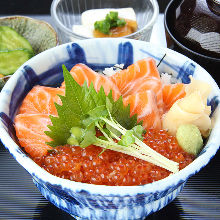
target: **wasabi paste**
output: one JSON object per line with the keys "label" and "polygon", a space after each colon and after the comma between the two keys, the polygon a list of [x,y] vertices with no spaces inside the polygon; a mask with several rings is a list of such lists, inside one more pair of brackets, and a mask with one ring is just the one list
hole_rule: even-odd
{"label": "wasabi paste", "polygon": [[200,131],[197,126],[196,126],[192,124],[185,124],[179,126],[176,133],[176,137],[179,144],[183,149],[185,151],[188,153],[195,155],[196,155],[200,152],[203,145],[203,140]]}

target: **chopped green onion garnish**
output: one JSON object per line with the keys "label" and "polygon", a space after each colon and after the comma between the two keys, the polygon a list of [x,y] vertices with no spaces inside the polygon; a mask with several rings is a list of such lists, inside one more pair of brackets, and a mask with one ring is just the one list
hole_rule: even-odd
{"label": "chopped green onion garnish", "polygon": [[123,19],[118,18],[118,12],[115,12],[111,11],[110,13],[106,15],[105,19],[100,21],[96,21],[94,25],[95,30],[97,30],[105,34],[110,34],[110,29],[114,27],[123,26],[126,24],[126,21]]}

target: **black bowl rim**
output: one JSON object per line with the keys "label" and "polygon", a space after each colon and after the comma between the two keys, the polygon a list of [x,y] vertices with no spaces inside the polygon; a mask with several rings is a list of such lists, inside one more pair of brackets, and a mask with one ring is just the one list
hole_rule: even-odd
{"label": "black bowl rim", "polygon": [[176,0],[171,0],[167,6],[164,13],[164,24],[165,28],[169,35],[175,43],[183,49],[193,54],[194,55],[207,59],[212,60],[210,61],[220,62],[220,58],[216,58],[204,55],[196,52],[188,48],[179,42],[174,36],[171,32],[168,26],[167,22],[167,18],[168,10],[169,10],[171,6]]}

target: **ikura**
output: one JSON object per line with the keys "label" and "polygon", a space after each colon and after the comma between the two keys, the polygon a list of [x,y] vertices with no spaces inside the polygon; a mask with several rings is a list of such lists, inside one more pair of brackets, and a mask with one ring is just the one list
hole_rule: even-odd
{"label": "ikura", "polygon": [[[105,150],[99,157],[99,155],[103,148],[92,145],[84,149],[77,146],[72,146],[66,145],[55,148],[55,150],[40,158],[34,158],[35,162],[50,173],[59,177],[79,182],[88,183],[99,185],[127,186],[136,185],[141,185],[153,182],[169,176],[170,172],[162,168],[145,161],[136,158],[131,156],[110,150]],[[171,160],[178,162],[181,170],[183,168],[193,161],[194,157],[191,155],[183,151],[176,141],[175,137],[168,135],[165,130],[157,130],[149,129],[145,135],[144,142],[153,149]]]}

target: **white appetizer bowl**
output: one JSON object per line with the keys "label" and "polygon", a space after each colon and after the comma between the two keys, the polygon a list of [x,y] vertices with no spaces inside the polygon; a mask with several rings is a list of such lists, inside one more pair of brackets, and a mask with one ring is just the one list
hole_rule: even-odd
{"label": "white appetizer bowl", "polygon": [[83,34],[75,31],[73,27],[75,25],[81,25],[81,16],[84,11],[95,9],[116,8],[133,8],[135,13],[138,26],[137,31],[124,37],[138,40],[149,41],[153,27],[157,20],[159,13],[159,8],[158,4],[156,0],[138,0],[140,1],[132,0],[128,1],[120,0],[92,0],[94,1],[86,0],[82,1],[74,0],[53,0],[51,7],[51,15],[57,31],[59,38],[62,43],[65,43],[73,41],[86,39],[91,38],[86,35],[84,30]]}

